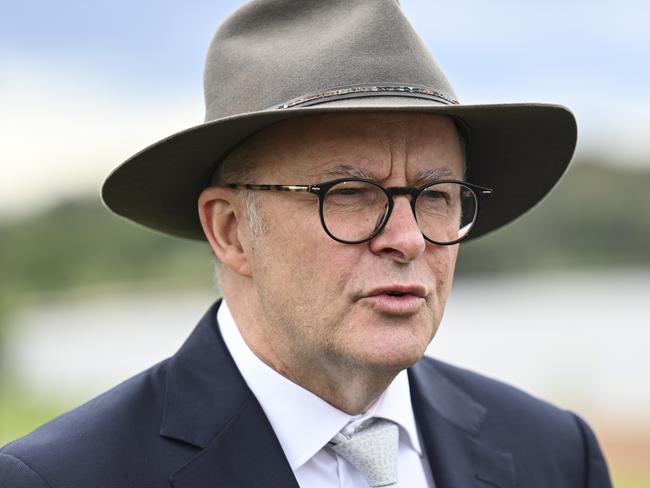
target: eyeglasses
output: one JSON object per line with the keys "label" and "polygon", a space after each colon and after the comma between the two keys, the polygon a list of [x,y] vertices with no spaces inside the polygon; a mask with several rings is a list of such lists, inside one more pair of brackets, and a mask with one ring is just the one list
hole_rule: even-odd
{"label": "eyeglasses", "polygon": [[319,210],[322,227],[331,238],[342,243],[355,244],[369,241],[379,234],[387,223],[393,209],[395,196],[409,196],[413,213],[424,238],[429,242],[440,245],[450,245],[458,243],[467,237],[476,223],[479,212],[479,202],[484,198],[492,195],[492,189],[457,180],[438,180],[417,188],[413,187],[396,187],[384,188],[372,180],[352,178],[346,178],[310,185],[286,185],[229,183],[222,185],[229,188],[243,190],[267,191],[307,192],[317,195],[319,200]]}

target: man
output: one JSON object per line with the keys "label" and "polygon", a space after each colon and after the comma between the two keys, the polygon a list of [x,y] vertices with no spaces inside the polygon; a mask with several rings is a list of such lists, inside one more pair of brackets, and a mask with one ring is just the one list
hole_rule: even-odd
{"label": "man", "polygon": [[575,122],[569,111],[556,105],[460,105],[444,76],[402,14],[396,0],[254,0],[232,15],[217,32],[208,56],[205,79],[207,122],[156,144],[128,160],[109,177],[102,192],[108,207],[134,221],[176,235],[207,240],[218,261],[224,299],[211,307],[179,353],[0,451],[0,487],[264,487],[396,486],[409,487],[610,487],[606,465],[592,432],[580,418],[495,381],[422,357],[441,320],[451,285],[460,240],[480,236],[511,221],[537,203],[557,181],[570,160],[575,142]]}

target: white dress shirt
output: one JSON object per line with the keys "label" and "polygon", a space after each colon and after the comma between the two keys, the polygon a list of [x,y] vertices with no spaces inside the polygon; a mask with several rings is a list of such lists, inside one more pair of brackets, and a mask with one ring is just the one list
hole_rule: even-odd
{"label": "white dress shirt", "polygon": [[217,320],[225,343],[246,383],[256,397],[269,420],[299,485],[311,488],[359,488],[368,486],[362,473],[326,446],[338,431],[350,432],[360,423],[370,417],[381,417],[395,422],[399,427],[398,473],[400,488],[434,488],[430,467],[422,448],[411,404],[408,375],[405,371],[400,372],[379,399],[364,414],[352,416],[334,407],[316,395],[278,373],[257,357],[244,340],[224,299],[217,313]]}

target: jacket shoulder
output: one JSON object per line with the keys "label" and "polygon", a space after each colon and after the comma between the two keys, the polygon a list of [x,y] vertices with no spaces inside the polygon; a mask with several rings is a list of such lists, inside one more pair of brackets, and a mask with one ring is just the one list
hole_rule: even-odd
{"label": "jacket shoulder", "polygon": [[[571,416],[569,412],[513,386],[493,378],[456,366],[426,356],[422,362],[425,369],[436,372],[468,395],[476,400],[487,409],[487,415],[499,416],[505,416],[512,420],[513,414],[515,419],[522,416],[527,420],[532,420],[536,418],[543,418],[563,420]],[[571,419],[570,424],[575,422]]]}
{"label": "jacket shoulder", "polygon": [[159,435],[160,426],[164,410],[165,380],[167,361],[162,362],[129,379],[82,405],[52,420],[26,436],[8,444],[0,449],[0,488],[33,487],[57,486],[57,480],[66,480],[65,486],[88,486],[88,480],[96,479],[95,474],[99,472],[110,472],[116,477],[105,486],[138,486],[136,480],[120,484],[121,472],[127,473],[124,467],[139,463],[144,466],[151,463],[150,457],[156,453],[167,456],[165,443],[172,443]]}
{"label": "jacket shoulder", "polygon": [[571,473],[571,479],[585,479],[585,487],[610,487],[608,469],[594,433],[585,421],[573,412],[563,409],[498,380],[431,358],[426,357],[418,364],[420,381],[426,382],[428,378],[439,378],[435,380],[450,384],[464,395],[465,399],[479,406],[482,418],[478,436],[512,453],[519,467],[518,471],[534,477],[537,471]]}

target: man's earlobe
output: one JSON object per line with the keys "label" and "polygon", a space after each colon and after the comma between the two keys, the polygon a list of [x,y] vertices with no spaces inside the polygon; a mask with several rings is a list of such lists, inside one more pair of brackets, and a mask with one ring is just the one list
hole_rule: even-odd
{"label": "man's earlobe", "polygon": [[203,230],[210,245],[217,258],[228,268],[240,275],[251,276],[249,262],[240,237],[240,225],[246,226],[246,223],[242,220],[241,207],[237,205],[238,198],[233,190],[219,187],[208,187],[200,195],[198,201],[198,211]]}

